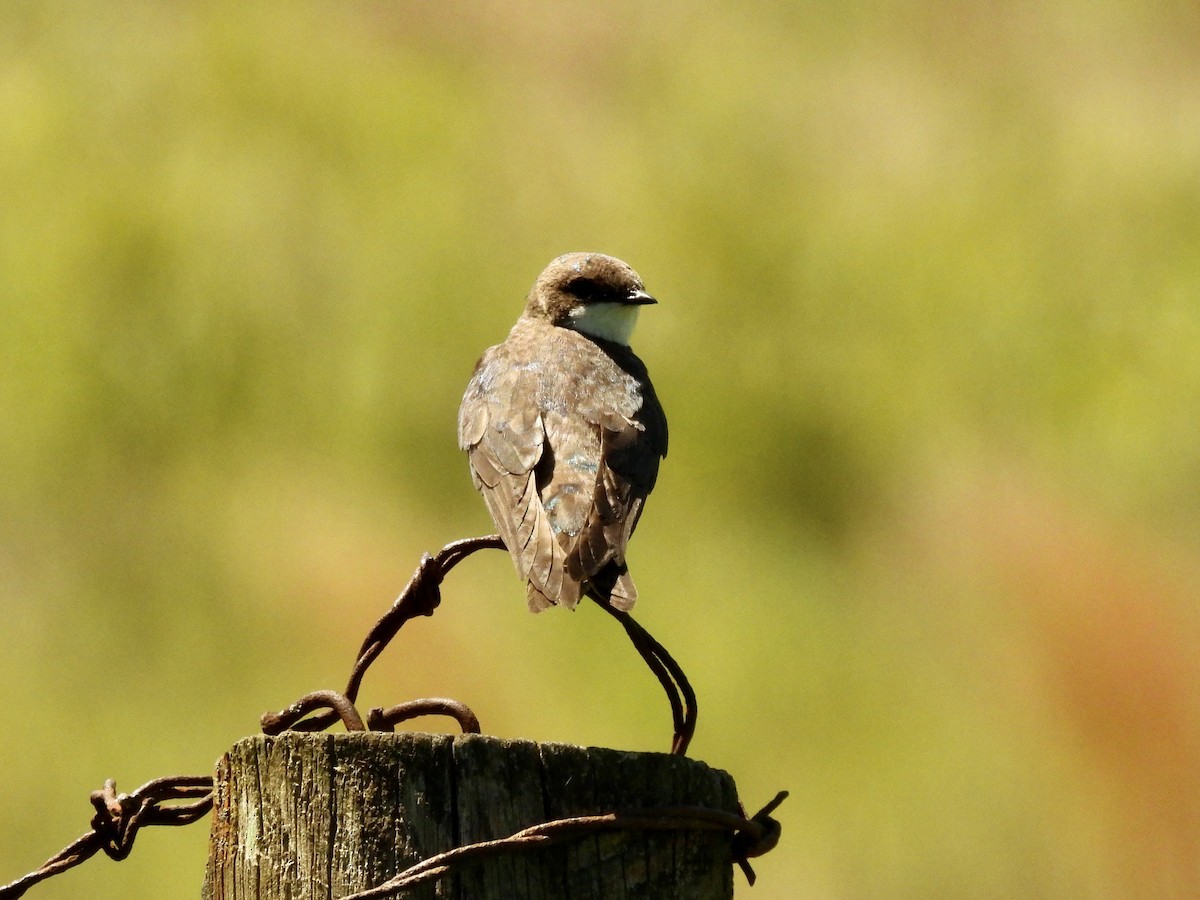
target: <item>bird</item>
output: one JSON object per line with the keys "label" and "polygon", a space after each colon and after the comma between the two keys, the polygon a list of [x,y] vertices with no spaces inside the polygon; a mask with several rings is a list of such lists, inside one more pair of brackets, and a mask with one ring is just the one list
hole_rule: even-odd
{"label": "bird", "polygon": [[657,303],[635,271],[624,261],[601,253],[577,252],[555,257],[534,282],[518,320],[503,342],[484,351],[465,390],[458,416],[458,447],[467,453],[473,484],[482,496],[525,587],[529,610],[537,613],[556,605],[573,610],[584,595],[627,613],[638,596],[626,562],[626,549],[667,452],[668,424],[644,364],[628,346],[641,308]]}

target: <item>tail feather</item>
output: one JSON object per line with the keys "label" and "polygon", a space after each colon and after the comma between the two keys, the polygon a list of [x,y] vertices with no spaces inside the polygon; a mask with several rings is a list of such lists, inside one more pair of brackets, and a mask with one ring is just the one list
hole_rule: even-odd
{"label": "tail feather", "polygon": [[627,567],[624,563],[611,562],[593,577],[588,584],[588,594],[622,611],[630,611],[636,602],[638,593]]}
{"label": "tail feather", "polygon": [[527,601],[529,610],[534,613],[541,612],[556,605],[556,601],[547,596],[531,582],[527,584]]}

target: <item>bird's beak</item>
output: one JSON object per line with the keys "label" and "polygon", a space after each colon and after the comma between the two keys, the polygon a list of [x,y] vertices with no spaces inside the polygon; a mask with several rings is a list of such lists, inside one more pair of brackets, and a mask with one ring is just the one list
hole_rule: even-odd
{"label": "bird's beak", "polygon": [[655,304],[658,302],[652,295],[641,289],[639,289],[630,293],[624,301],[627,305],[644,305]]}

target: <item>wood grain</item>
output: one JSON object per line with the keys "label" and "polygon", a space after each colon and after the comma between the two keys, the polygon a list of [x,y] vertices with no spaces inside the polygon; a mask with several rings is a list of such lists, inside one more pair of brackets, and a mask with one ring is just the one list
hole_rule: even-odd
{"label": "wood grain", "polygon": [[[737,812],[736,789],[730,776],[694,760],[657,753],[635,753],[560,744],[539,744],[474,735],[355,733],[333,735],[289,733],[278,737],[258,736],[242,739],[218,762],[209,860],[203,900],[333,900],[375,886],[426,857],[465,844],[504,837],[550,819],[648,807],[690,805]],[[503,853],[438,881],[398,894],[403,898],[605,900],[672,897],[702,900],[733,897],[729,833],[679,830],[594,834],[552,848]]]}

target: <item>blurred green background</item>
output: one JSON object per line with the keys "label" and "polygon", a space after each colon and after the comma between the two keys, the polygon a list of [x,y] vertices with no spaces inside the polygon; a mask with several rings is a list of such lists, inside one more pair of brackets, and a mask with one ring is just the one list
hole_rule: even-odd
{"label": "blurred green background", "polygon": [[[422,553],[491,528],[454,441],[457,404],[478,353],[504,337],[542,265],[564,250],[597,249],[628,259],[660,300],[634,337],[671,419],[671,451],[631,552],[641,620],[684,663],[702,702],[693,755],[732,772],[751,809],[787,787],[783,841],[740,897],[771,898],[1200,896],[1200,24],[1192,3],[530,3],[6,4],[0,36],[0,666],[8,709],[0,755],[0,883],[31,869],[87,827],[87,794],[112,776],[124,790],[166,773],[203,773],[260,715],[311,689],[341,686],[365,628],[392,602]],[[443,694],[469,702],[494,734],[637,749],[667,749],[670,718],[658,688],[611,622],[593,608],[530,617],[508,559],[491,552],[457,569],[436,617],[414,623],[365,683],[365,706]],[[208,828],[148,831],[121,866],[99,859],[32,892],[38,899],[198,897]]]}

